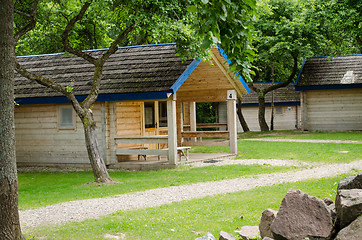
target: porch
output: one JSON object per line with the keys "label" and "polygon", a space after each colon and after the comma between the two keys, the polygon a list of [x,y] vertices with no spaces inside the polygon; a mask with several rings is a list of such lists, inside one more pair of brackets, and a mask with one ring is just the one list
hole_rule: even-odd
{"label": "porch", "polygon": [[[113,155],[115,159],[112,163],[107,165],[111,168],[134,169],[147,169],[172,168],[184,163],[195,161],[204,161],[221,157],[228,157],[237,155],[236,110],[236,91],[232,90],[227,90],[228,95],[223,98],[227,101],[228,111],[227,113],[228,119],[227,123],[218,123],[196,124],[196,102],[184,102],[176,99],[176,94],[171,95],[167,101],[166,114],[159,114],[157,100],[154,104],[155,108],[150,110],[145,110],[146,106],[150,106],[150,102],[144,102],[141,108],[140,115],[142,128],[141,132],[132,135],[118,134],[113,137],[114,145]],[[188,154],[192,146],[230,146],[230,154]],[[166,127],[159,128],[161,115],[165,117]],[[213,131],[202,131],[200,128],[213,129]],[[129,125],[123,125],[121,128],[129,130]],[[121,119],[117,118],[119,124]],[[127,113],[122,115],[126,117]]]}
{"label": "porch", "polygon": [[[170,165],[166,156],[162,156],[159,160],[157,156],[150,156],[145,160],[137,160],[137,157],[127,161],[121,162],[108,166],[109,169],[113,169],[136,170],[150,170],[167,169],[171,169],[176,167],[176,165]],[[179,165],[186,165],[191,164],[195,162],[200,162],[217,161],[230,158],[235,157],[235,155],[227,153],[189,153],[189,160],[185,162],[185,158],[180,160]]]}

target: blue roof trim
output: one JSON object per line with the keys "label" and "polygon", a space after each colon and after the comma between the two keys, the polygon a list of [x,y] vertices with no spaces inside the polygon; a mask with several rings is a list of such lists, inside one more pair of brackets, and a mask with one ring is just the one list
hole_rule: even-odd
{"label": "blue roof trim", "polygon": [[[144,47],[161,46],[176,45],[176,43],[164,43],[160,44],[154,44],[140,45],[130,46],[118,47],[118,49],[126,49],[133,48]],[[62,52],[58,53],[44,54],[34,55],[18,56],[15,58],[22,58],[35,57],[48,56],[52,56],[61,55],[65,54],[65,52]],[[98,49],[86,50],[81,51],[83,52],[88,52],[105,51],[109,49],[110,48],[104,48],[102,49]]]}
{"label": "blue roof trim", "polygon": [[[293,102],[275,102],[274,105],[277,106],[293,106],[298,105],[298,106],[300,105],[300,101],[295,101]],[[257,103],[242,103],[242,107],[256,107],[260,105]],[[265,103],[265,106],[271,106],[271,103]]]}
{"label": "blue roof trim", "polygon": [[[163,99],[167,99],[170,92],[167,91],[163,92],[155,92],[135,93],[113,94],[100,94],[97,99],[97,102],[111,101],[115,101],[138,100],[150,100]],[[45,97],[23,98],[15,98],[15,102],[20,105],[41,104],[47,104],[66,103],[70,103],[69,99],[64,96],[57,96],[53,97]],[[84,95],[79,95],[75,97],[80,103],[88,96]]]}
{"label": "blue roof trim", "polygon": [[194,59],[191,63],[186,69],[175,82],[171,87],[170,90],[173,92],[171,93],[176,93],[177,91],[186,80],[196,68],[200,63],[201,61],[201,59],[198,60]]}
{"label": "blue roof trim", "polygon": [[[251,90],[250,89],[243,78],[242,77],[238,72],[236,72],[236,76],[239,76],[239,79],[242,84],[248,93],[249,95],[251,92]],[[220,44],[216,44],[217,48],[220,53],[224,58],[229,65],[232,63],[228,58],[226,54],[223,49],[218,45]]]}
{"label": "blue roof trim", "polygon": [[307,86],[295,86],[295,90],[298,91],[318,90],[324,90],[341,89],[351,89],[362,88],[362,84],[338,84],[334,85],[325,85]]}
{"label": "blue roof trim", "polygon": [[302,66],[300,70],[296,80],[294,84],[296,86],[300,77],[305,64],[307,60],[307,58],[305,58],[303,62]]}

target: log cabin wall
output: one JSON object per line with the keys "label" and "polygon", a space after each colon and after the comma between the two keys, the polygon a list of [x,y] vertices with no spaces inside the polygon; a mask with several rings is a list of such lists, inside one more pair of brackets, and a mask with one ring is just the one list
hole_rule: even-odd
{"label": "log cabin wall", "polygon": [[324,90],[306,91],[305,115],[304,120],[306,121],[305,130],[309,130],[314,131],[314,130],[325,131],[343,131],[362,130],[362,89],[340,89],[336,90]]}
{"label": "log cabin wall", "polygon": [[[58,122],[59,107],[64,106],[72,106],[69,104],[42,104],[40,105],[20,105],[15,108],[15,128],[16,150],[17,163],[20,165],[35,165],[39,166],[46,165],[48,166],[66,164],[71,164],[80,165],[78,164],[89,165],[89,160],[85,145],[83,125],[78,117],[76,117],[75,129],[59,129]],[[98,125],[97,132],[98,140],[102,149],[104,140],[101,138],[103,137],[101,124],[102,122],[101,111],[101,107],[100,103],[96,103],[92,109],[96,121]],[[103,155],[106,152],[102,151]]]}

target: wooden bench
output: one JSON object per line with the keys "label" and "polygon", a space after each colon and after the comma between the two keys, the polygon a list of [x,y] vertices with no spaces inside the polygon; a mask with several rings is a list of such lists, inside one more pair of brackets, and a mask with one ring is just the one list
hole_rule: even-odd
{"label": "wooden bench", "polygon": [[184,156],[186,161],[189,161],[189,150],[192,148],[190,147],[177,147],[177,150],[180,157],[180,161],[183,155]]}
{"label": "wooden bench", "polygon": [[[146,161],[146,155],[150,155],[167,156],[168,154],[169,149],[168,148],[162,149],[149,149],[146,147],[136,147],[132,148],[116,149],[116,155],[138,155],[138,160],[140,160],[140,156],[142,156]],[[189,151],[192,147],[177,147],[177,152],[179,155],[181,160],[181,157],[185,157],[186,161],[190,160],[189,159]]]}

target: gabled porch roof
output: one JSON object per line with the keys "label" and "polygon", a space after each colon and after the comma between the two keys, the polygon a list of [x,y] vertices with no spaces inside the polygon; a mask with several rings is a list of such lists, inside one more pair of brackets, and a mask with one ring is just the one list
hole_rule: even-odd
{"label": "gabled porch roof", "polygon": [[[99,94],[97,101],[115,101],[138,100],[167,99],[172,94],[176,93],[190,76],[199,66],[202,61],[191,59],[182,62],[180,57],[176,55],[176,43],[169,43],[167,44],[149,45],[125,47],[120,47],[116,53],[111,56],[104,66],[102,81]],[[70,56],[64,53],[18,57],[18,61],[27,69],[57,82],[67,84],[71,83],[74,85],[73,90],[77,98],[81,101],[85,99],[91,87],[91,83],[93,76],[94,66],[81,58],[74,56]],[[15,82],[15,93],[16,101],[20,104],[67,103],[68,99],[57,92],[33,82],[23,77],[16,73]],[[213,63],[218,66],[207,63],[203,63],[203,68],[212,68],[220,74],[227,81],[226,83],[236,90],[239,94],[251,92],[241,77],[234,78],[233,73],[227,73],[228,68],[227,64],[223,64],[227,58],[220,48],[213,50]],[[101,54],[105,49],[86,51],[95,56]]]}

